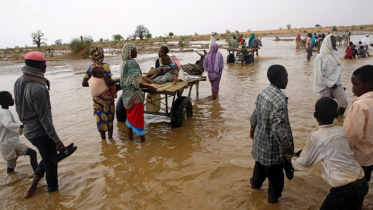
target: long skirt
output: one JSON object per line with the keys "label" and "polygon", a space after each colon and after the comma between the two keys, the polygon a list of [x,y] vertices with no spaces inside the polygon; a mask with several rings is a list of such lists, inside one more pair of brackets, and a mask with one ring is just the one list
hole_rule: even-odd
{"label": "long skirt", "polygon": [[105,93],[97,97],[93,97],[94,107],[94,115],[96,119],[97,126],[97,130],[100,132],[105,132],[113,128],[113,124],[115,113],[115,108],[114,101],[112,95],[110,91],[106,91]]}
{"label": "long skirt", "polygon": [[221,76],[219,76],[213,80],[210,80],[211,86],[211,90],[213,94],[218,93],[219,91],[219,86],[221,78]]}
{"label": "long skirt", "polygon": [[138,104],[134,104],[131,108],[127,109],[126,110],[127,117],[126,121],[126,125],[133,130],[134,133],[139,136],[144,136],[145,132],[144,123],[144,105],[141,103],[136,103]]}

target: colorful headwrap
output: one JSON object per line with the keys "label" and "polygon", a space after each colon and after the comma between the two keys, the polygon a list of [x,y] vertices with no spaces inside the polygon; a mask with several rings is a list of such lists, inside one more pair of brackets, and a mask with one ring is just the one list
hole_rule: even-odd
{"label": "colorful headwrap", "polygon": [[122,53],[122,61],[120,69],[121,68],[122,70],[125,64],[128,60],[132,59],[131,54],[131,53],[135,48],[136,50],[136,46],[134,44],[128,43],[123,46]]}
{"label": "colorful headwrap", "polygon": [[104,52],[102,48],[103,47],[93,46],[91,49],[89,54],[92,61],[95,66],[101,66],[103,62],[104,58]]}

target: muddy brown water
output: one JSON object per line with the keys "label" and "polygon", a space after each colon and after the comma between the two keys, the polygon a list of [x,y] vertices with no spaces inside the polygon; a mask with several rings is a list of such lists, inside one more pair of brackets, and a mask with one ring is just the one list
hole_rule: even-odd
{"label": "muddy brown water", "polygon": [[[114,140],[101,140],[96,129],[89,89],[81,87],[84,69],[90,64],[89,60],[59,61],[49,61],[46,76],[52,82],[50,91],[54,124],[61,140],[67,145],[73,141],[79,149],[70,157],[59,163],[59,192],[48,194],[45,179],[42,179],[34,196],[30,199],[24,200],[22,196],[31,184],[32,170],[27,157],[19,157],[15,173],[6,175],[6,163],[0,158],[0,209],[197,209],[319,209],[330,188],[320,176],[320,164],[308,171],[296,172],[293,181],[285,180],[285,188],[278,204],[274,205],[266,204],[268,184],[267,180],[261,190],[252,190],[249,181],[253,171],[254,161],[250,153],[252,142],[249,138],[250,118],[257,94],[269,84],[266,75],[268,67],[273,64],[281,64],[288,70],[289,78],[288,88],[283,91],[289,98],[289,112],[296,149],[300,149],[305,145],[308,135],[317,125],[313,117],[314,105],[319,96],[312,91],[314,54],[310,62],[306,62],[306,51],[301,49],[297,50],[294,42],[275,42],[273,38],[263,38],[263,46],[255,63],[244,66],[240,64],[225,64],[218,101],[211,101],[210,82],[201,82],[199,98],[192,92],[193,118],[187,120],[181,128],[171,128],[169,118],[160,116],[146,115],[146,142],[141,144],[127,139],[125,124],[114,121]],[[13,93],[13,84],[21,74],[22,63],[8,62],[0,62],[1,90],[7,90]],[[350,76],[355,69],[363,65],[372,63],[372,58],[342,61],[342,80],[350,104],[355,98],[351,91]],[[139,54],[137,60],[144,72],[154,65],[156,54]],[[199,57],[195,52],[175,53],[182,63],[194,63]],[[104,58],[111,66],[114,76],[119,76],[120,56],[115,56]],[[372,188],[365,199],[364,209],[372,209],[373,205]],[[342,125],[344,117],[340,117],[334,122],[338,125]],[[32,147],[34,147],[22,136],[21,141]],[[342,57],[345,47],[337,47]],[[225,59],[228,53],[225,49],[220,49]],[[18,120],[14,107],[10,107],[11,111]]]}

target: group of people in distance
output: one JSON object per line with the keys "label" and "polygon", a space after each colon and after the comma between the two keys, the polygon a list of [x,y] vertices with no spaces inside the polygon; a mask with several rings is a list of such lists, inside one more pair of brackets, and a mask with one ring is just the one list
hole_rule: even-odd
{"label": "group of people in distance", "polygon": [[[325,33],[316,35],[316,33],[315,32],[312,36],[312,33],[308,33],[307,36],[305,43],[305,45],[307,53],[307,61],[310,61],[310,59],[312,55],[312,51],[314,47],[318,47],[319,50],[321,46],[323,41],[326,36],[327,35],[323,34]],[[296,38],[296,45],[298,46],[301,41],[302,43],[301,38],[299,33],[298,36]]]}
{"label": "group of people in distance", "polygon": [[[354,42],[349,42],[349,46],[347,47],[345,56],[343,57],[346,59],[352,59],[357,57],[360,58],[366,58],[370,56],[367,50],[365,49],[368,49],[369,41],[369,35],[367,35],[367,36],[363,38],[363,41],[359,41],[359,43],[357,46],[352,43]],[[364,45],[362,44],[363,42],[364,40]],[[368,45],[365,43],[368,42]]]}
{"label": "group of people in distance", "polygon": [[[346,59],[352,59],[357,57],[360,58],[365,58],[369,57],[369,53],[367,51],[368,47],[370,44],[369,38],[369,34],[367,34],[359,43],[357,46],[352,43],[354,42],[349,42],[349,46],[347,48],[345,52],[346,53],[344,57]],[[307,53],[307,61],[310,61],[310,59],[312,55],[312,51],[314,47],[318,47],[318,53],[322,45],[322,43],[325,38],[325,34],[320,34],[317,36],[315,32],[312,36],[312,33],[308,33],[305,41],[305,45]],[[303,45],[301,38],[299,33],[296,39],[296,47],[298,48]]]}
{"label": "group of people in distance", "polygon": [[[344,113],[348,104],[341,81],[341,63],[335,48],[336,43],[334,35],[328,35],[323,40],[319,55],[315,58],[314,73],[314,91],[320,94],[321,98],[316,102],[314,116],[320,126],[311,133],[305,147],[299,152],[295,153],[294,142],[288,112],[288,98],[281,90],[288,86],[288,72],[282,65],[273,65],[268,68],[267,75],[270,85],[263,89],[256,98],[255,107],[250,119],[251,128],[249,136],[253,141],[251,153],[255,161],[253,173],[250,183],[253,189],[260,189],[265,179],[269,179],[268,203],[277,203],[284,189],[284,168],[288,179],[292,179],[294,170],[307,170],[322,161],[322,176],[332,188],[322,204],[321,209],[361,209],[364,198],[368,191],[368,185],[373,167],[373,122],[373,65],[363,66],[354,71],[351,77],[352,91],[358,98],[354,101],[347,114],[342,128],[333,124],[334,118]],[[53,127],[49,91],[50,83],[44,76],[47,61],[42,53],[35,51],[25,55],[25,64],[22,76],[15,82],[14,89],[15,101],[9,92],[5,91],[0,92],[0,151],[7,164],[7,173],[13,172],[19,155],[28,155],[35,175],[31,186],[23,197],[28,198],[34,194],[38,183],[45,173],[49,193],[58,190],[57,164],[51,162],[51,157],[66,149]],[[122,51],[122,59],[120,67],[120,79],[113,80],[109,64],[104,62],[104,52],[101,47],[93,46],[90,52],[92,63],[87,69],[81,86],[89,87],[93,101],[93,113],[101,138],[112,138],[115,112],[114,100],[117,96],[115,84],[119,82],[122,93],[123,104],[127,115],[126,123],[128,140],[134,140],[133,133],[139,136],[141,142],[145,142],[144,104],[143,89],[150,93],[156,93],[156,88],[145,83],[139,64],[136,62],[137,52],[136,46],[132,44],[124,44]],[[223,56],[218,50],[218,45],[213,41],[203,65],[211,84],[212,100],[217,98],[224,65]],[[161,47],[155,67],[164,67],[156,78],[176,69],[174,63],[167,58],[168,47]],[[42,159],[38,165],[35,151],[20,142],[19,137],[22,133],[38,150]],[[14,104],[22,125],[16,123],[8,108]],[[168,78],[174,76],[175,70]]]}
{"label": "group of people in distance", "polygon": [[362,208],[363,200],[369,189],[368,180],[369,182],[373,168],[373,110],[373,65],[363,66],[355,70],[351,77],[353,94],[358,97],[353,103],[346,116],[343,127],[333,125],[334,119],[343,114],[347,106],[347,100],[340,79],[341,74],[340,63],[337,53],[334,49],[333,36],[328,34],[324,40],[318,56],[315,60],[314,73],[314,91],[320,93],[321,98],[316,102],[314,116],[319,125],[309,136],[306,144],[303,149],[295,153],[293,136],[289,120],[287,104],[288,99],[281,89],[286,89],[288,82],[288,75],[286,69],[280,65],[272,65],[266,73],[271,84],[260,92],[256,100],[255,107],[250,120],[251,125],[250,137],[253,141],[251,153],[255,161],[254,171],[250,181],[252,189],[260,189],[267,177],[269,182],[268,195],[268,203],[277,203],[282,194],[284,187],[284,169],[287,178],[292,180],[294,171],[310,169],[318,163],[322,162],[322,177],[332,188],[322,204],[321,209],[349,209],[353,210]]}

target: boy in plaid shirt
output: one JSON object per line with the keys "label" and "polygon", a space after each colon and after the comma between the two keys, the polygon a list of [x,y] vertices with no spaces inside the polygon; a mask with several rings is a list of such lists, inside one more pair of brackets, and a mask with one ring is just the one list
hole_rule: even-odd
{"label": "boy in plaid shirt", "polygon": [[283,190],[284,184],[283,162],[284,154],[293,154],[294,148],[293,138],[288,115],[287,101],[288,99],[284,93],[279,89],[285,89],[288,82],[288,75],[286,69],[280,65],[272,65],[267,72],[267,76],[271,84],[263,90],[258,96],[255,103],[256,107],[251,117],[251,123],[250,138],[253,139],[252,154],[255,161],[253,176],[251,179],[251,185],[253,189],[259,189],[266,178],[269,180],[268,199],[268,203],[277,203],[279,198]]}

